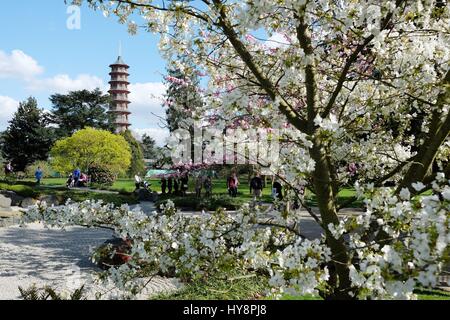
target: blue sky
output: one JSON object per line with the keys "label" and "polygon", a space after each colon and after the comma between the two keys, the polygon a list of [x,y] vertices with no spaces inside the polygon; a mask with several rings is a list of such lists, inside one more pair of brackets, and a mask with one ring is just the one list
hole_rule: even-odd
{"label": "blue sky", "polygon": [[126,25],[119,24],[116,17],[105,18],[101,12],[96,12],[86,7],[81,8],[81,30],[71,30],[67,29],[67,19],[71,16],[67,12],[67,7],[63,0],[23,0],[21,1],[3,1],[0,16],[0,111],[0,130],[4,130],[16,104],[31,95],[36,97],[41,107],[50,108],[49,96],[56,92],[64,93],[73,89],[92,88],[96,86],[107,87],[109,68],[109,64],[115,61],[118,55],[119,40],[122,42],[124,60],[131,66],[130,72],[131,92],[131,107],[133,128],[141,133],[145,129],[162,142],[162,138],[165,134],[157,125],[157,119],[150,113],[164,114],[157,99],[152,99],[152,95],[163,94],[162,75],[165,71],[165,63],[158,51],[158,36],[141,31],[135,37],[128,34]]}

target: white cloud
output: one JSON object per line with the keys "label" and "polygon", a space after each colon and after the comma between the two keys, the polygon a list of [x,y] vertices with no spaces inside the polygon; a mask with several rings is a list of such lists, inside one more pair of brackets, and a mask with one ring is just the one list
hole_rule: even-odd
{"label": "white cloud", "polygon": [[23,80],[28,81],[32,79],[36,76],[44,72],[44,68],[40,66],[36,60],[22,51],[20,50],[14,50],[9,54],[4,52],[0,50],[0,78],[18,78]]}
{"label": "white cloud", "polygon": [[164,146],[166,143],[166,139],[169,137],[170,133],[168,129],[162,128],[147,128],[143,129],[132,129],[133,135],[139,140],[141,140],[142,136],[145,134],[153,138],[158,146]]}
{"label": "white cloud", "polygon": [[132,113],[130,119],[134,127],[139,128],[143,128],[156,127],[159,122],[159,118],[153,115],[154,114],[164,117],[165,111],[162,106],[162,97],[166,90],[164,83],[154,82],[150,82],[148,83],[139,83],[131,84],[129,87],[130,94],[129,99],[131,102],[129,109]]}
{"label": "white cloud", "polygon": [[2,131],[6,129],[8,125],[8,121],[11,120],[13,115],[16,111],[19,105],[19,101],[17,101],[12,98],[5,96],[0,96],[0,131]]}
{"label": "white cloud", "polygon": [[274,33],[270,38],[266,40],[265,44],[269,49],[273,49],[280,48],[284,49],[288,48],[290,44],[288,40],[285,35],[278,33]]}
{"label": "white cloud", "polygon": [[83,90],[92,90],[96,88],[99,88],[104,91],[107,91],[107,87],[105,86],[104,81],[100,78],[96,76],[85,74],[79,74],[76,78],[72,78],[68,75],[64,74],[60,74],[50,78],[38,79],[34,79],[29,82],[28,88],[35,91],[48,91],[48,92],[64,94],[70,91]]}

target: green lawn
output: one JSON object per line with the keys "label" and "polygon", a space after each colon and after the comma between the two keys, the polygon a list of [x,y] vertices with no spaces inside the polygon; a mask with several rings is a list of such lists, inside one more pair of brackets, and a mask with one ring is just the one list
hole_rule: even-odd
{"label": "green lawn", "polygon": [[[38,192],[48,194],[59,193],[55,190],[59,190],[60,194],[65,192],[70,193],[65,188],[66,178],[44,178],[40,187],[35,187],[33,183],[33,179],[29,179],[15,183],[10,183],[8,190],[20,189],[29,196],[33,196],[34,193]],[[101,189],[119,192],[123,194],[131,193],[135,190],[134,179],[119,179],[110,187],[96,187]],[[251,201],[253,197],[246,182],[241,179],[241,184],[238,190],[238,198],[232,202],[241,203]],[[225,179],[213,179],[213,195],[225,199],[228,194]],[[339,194],[338,202],[343,203],[354,197],[355,191],[351,188],[342,190]],[[262,201],[270,203],[272,201],[270,185],[263,189]],[[156,179],[150,179],[151,189],[161,194],[161,187],[160,180]],[[307,190],[307,204],[311,206],[317,206],[315,195]],[[189,186],[188,193],[194,194],[195,190],[195,179],[191,178],[189,182]],[[350,207],[361,207],[363,202],[357,201],[346,205]],[[197,201],[192,195],[184,199],[187,204]],[[98,195],[85,195],[83,196],[77,196],[74,198],[98,198]],[[182,198],[169,196],[177,202],[183,201]],[[76,190],[72,190],[72,193],[77,194]],[[0,189],[6,189],[0,185]],[[99,196],[105,198],[109,198],[106,196]],[[27,184],[24,188],[23,183]],[[226,200],[227,203],[232,200]],[[201,206],[204,204],[198,204]]]}
{"label": "green lawn", "polygon": [[[273,299],[273,297],[267,294],[269,289],[267,276],[253,274],[243,275],[231,273],[227,275],[219,274],[210,277],[206,279],[197,280],[187,284],[178,292],[167,294],[162,294],[151,298],[157,300],[250,300]],[[445,291],[429,289],[418,289],[414,291],[418,296],[418,300],[450,300],[450,293]],[[285,294],[281,296],[281,300],[323,300],[320,296],[306,295],[301,296]]]}

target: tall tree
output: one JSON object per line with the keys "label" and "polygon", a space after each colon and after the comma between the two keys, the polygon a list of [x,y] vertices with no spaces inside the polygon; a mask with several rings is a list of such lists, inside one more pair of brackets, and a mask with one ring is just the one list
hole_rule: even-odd
{"label": "tall tree", "polygon": [[55,130],[57,136],[61,138],[69,136],[76,131],[89,127],[111,131],[115,131],[112,125],[112,115],[108,113],[110,99],[109,95],[104,95],[98,88],[92,91],[86,90],[68,92],[68,94],[55,94],[50,97],[52,105],[52,122],[58,126]]}
{"label": "tall tree", "polygon": [[142,145],[143,154],[145,159],[156,159],[158,152],[158,148],[156,145],[156,141],[151,137],[146,134],[145,133],[142,137],[141,147]]}
{"label": "tall tree", "polygon": [[24,171],[27,166],[39,160],[47,160],[48,154],[54,140],[52,129],[48,127],[49,121],[48,116],[43,110],[38,108],[37,102],[35,98],[30,97],[27,101],[21,102],[18,109],[14,115],[13,119],[9,122],[9,126],[3,135],[2,154],[6,159],[11,161],[15,171]]}
{"label": "tall tree", "polygon": [[145,169],[144,157],[143,152],[141,145],[132,134],[130,130],[127,130],[121,134],[129,144],[131,152],[131,163],[129,168],[127,172],[127,176],[132,177],[137,174],[142,174]]}
{"label": "tall tree", "polygon": [[168,69],[168,74],[165,78],[167,89],[164,103],[167,108],[166,113],[166,119],[168,128],[172,132],[180,128],[188,129],[192,128],[193,122],[196,118],[195,114],[192,112],[200,110],[203,104],[202,98],[199,92],[199,81],[198,76],[194,73],[188,75],[179,69]]}
{"label": "tall tree", "polygon": [[105,130],[100,130],[92,128],[86,128],[75,133],[71,136],[61,140],[57,141],[51,150],[52,162],[53,168],[60,173],[67,173],[78,167],[84,172],[88,172],[92,168],[99,168],[106,169],[116,174],[123,174],[128,170],[131,162],[131,152],[130,147],[124,137],[112,133]]}
{"label": "tall tree", "polygon": [[[162,3],[126,0],[112,1],[89,0],[96,7],[118,15],[122,22],[129,21],[131,32],[137,29],[133,20],[138,13],[145,18],[149,30],[161,33],[161,48],[169,64],[178,65],[177,54],[182,50],[189,58],[190,64],[198,66],[208,73],[208,113],[232,121],[238,115],[248,114],[255,121],[251,124],[270,129],[291,128],[289,132],[278,137],[282,143],[280,161],[271,168],[293,191],[291,195],[300,202],[323,230],[324,237],[316,242],[321,251],[312,249],[315,245],[300,237],[266,264],[282,257],[276,271],[271,266],[273,287],[310,292],[316,290],[328,299],[411,297],[413,288],[419,283],[426,286],[435,283],[441,264],[449,255],[448,230],[448,214],[450,165],[441,163],[442,172],[436,174],[431,169],[433,162],[443,154],[448,154],[450,127],[450,82],[448,28],[450,24],[450,9],[443,1],[427,0],[253,1],[170,1]],[[367,212],[357,218],[342,219],[339,191],[349,185],[348,165],[362,164],[358,183],[354,185],[360,197],[366,197]],[[306,205],[303,191],[306,187],[315,194],[318,207],[317,212]],[[422,113],[423,119],[418,140],[408,134],[408,130]],[[386,130],[392,116],[399,120],[399,126],[393,130]],[[320,263],[304,253],[309,251],[323,257]],[[380,188],[386,181],[396,185],[393,189]],[[427,198],[421,193],[426,190],[433,192],[433,198]]]}

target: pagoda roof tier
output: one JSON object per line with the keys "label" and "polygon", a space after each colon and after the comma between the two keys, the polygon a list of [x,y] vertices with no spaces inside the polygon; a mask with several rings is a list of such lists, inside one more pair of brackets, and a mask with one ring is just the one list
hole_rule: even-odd
{"label": "pagoda roof tier", "polygon": [[108,113],[115,114],[125,115],[129,115],[133,112],[129,111],[120,110],[116,110],[112,109],[114,110],[108,110]]}
{"label": "pagoda roof tier", "polygon": [[113,71],[109,73],[110,76],[119,75],[124,75],[129,76],[130,74],[126,72]]}
{"label": "pagoda roof tier", "polygon": [[125,93],[130,94],[131,92],[127,90],[121,89],[111,89],[107,92],[112,93]]}
{"label": "pagoda roof tier", "polygon": [[108,84],[118,83],[125,84],[129,85],[130,83],[130,82],[122,80],[112,80],[108,82],[110,83]]}
{"label": "pagoda roof tier", "polygon": [[121,125],[130,126],[132,125],[128,122],[119,121],[115,121],[114,124]]}
{"label": "pagoda roof tier", "polygon": [[129,67],[123,60],[121,56],[119,56],[116,61],[116,62],[110,65],[111,66],[123,66],[129,68]]}
{"label": "pagoda roof tier", "polygon": [[120,98],[115,98],[117,99],[112,99],[113,102],[118,102],[125,103],[123,102],[130,104],[131,102],[131,101]]}

